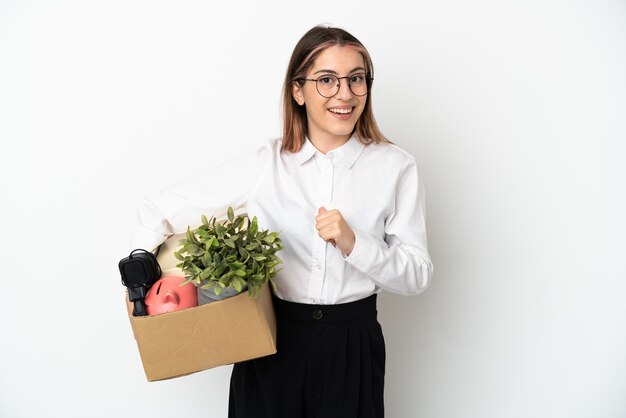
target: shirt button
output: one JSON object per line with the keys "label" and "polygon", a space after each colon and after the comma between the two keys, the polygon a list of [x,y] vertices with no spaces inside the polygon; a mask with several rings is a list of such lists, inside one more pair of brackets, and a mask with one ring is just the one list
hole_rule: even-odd
{"label": "shirt button", "polygon": [[320,320],[323,316],[323,312],[319,309],[317,309],[312,312],[312,318],[316,320]]}

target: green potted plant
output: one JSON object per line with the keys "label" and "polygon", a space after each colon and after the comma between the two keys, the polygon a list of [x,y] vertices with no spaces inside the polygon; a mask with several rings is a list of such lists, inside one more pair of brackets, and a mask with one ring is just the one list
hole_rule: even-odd
{"label": "green potted plant", "polygon": [[278,232],[270,232],[266,230],[259,230],[256,215],[251,221],[245,214],[235,217],[233,207],[228,207],[227,220],[218,223],[215,217],[208,219],[205,215],[201,216],[202,224],[195,229],[188,228],[186,238],[179,241],[180,249],[173,254],[181,262],[177,265],[185,274],[186,279],[184,283],[193,282],[198,288],[198,304],[203,304],[235,295],[246,289],[251,297],[257,297],[263,285],[269,282],[275,288],[274,277],[279,270],[275,269],[282,261],[276,254],[282,247]]}

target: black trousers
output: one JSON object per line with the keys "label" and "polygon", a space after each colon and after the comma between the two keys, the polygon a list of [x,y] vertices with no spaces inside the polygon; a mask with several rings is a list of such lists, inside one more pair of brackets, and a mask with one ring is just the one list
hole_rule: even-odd
{"label": "black trousers", "polygon": [[376,294],[360,301],[335,305],[311,305],[286,302],[274,297],[274,303],[277,319],[277,354],[236,364],[233,368],[230,387],[229,418],[384,418],[384,406],[385,343],[380,325],[377,320]]}

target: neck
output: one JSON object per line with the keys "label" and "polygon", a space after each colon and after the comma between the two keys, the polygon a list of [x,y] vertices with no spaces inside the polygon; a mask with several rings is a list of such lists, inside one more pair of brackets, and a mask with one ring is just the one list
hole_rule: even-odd
{"label": "neck", "polygon": [[309,137],[309,139],[316,149],[320,151],[321,153],[325,154],[330,151],[339,147],[347,142],[351,137],[350,135],[343,137],[319,138],[313,138]]}

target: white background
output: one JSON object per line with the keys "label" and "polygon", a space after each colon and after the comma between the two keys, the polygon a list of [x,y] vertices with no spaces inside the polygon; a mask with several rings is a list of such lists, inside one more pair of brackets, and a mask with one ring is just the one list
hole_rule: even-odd
{"label": "white background", "polygon": [[408,2],[295,2],[117,1],[95,2],[61,0],[53,2],[1,0],[0,5],[0,186],[2,287],[0,293],[0,417],[226,417],[230,365],[163,382],[147,383],[126,313],[117,262],[126,255],[137,200],[169,182],[280,134],[280,89],[289,56],[297,40],[313,25],[326,22],[349,30],[369,48],[376,67],[373,104],[382,131],[417,158],[426,188],[429,242],[436,273],[430,289],[415,298],[383,294],[378,305],[388,348],[386,396],[387,418],[621,418],[626,416],[626,145],[626,4],[621,1],[475,1],[447,0]]}

